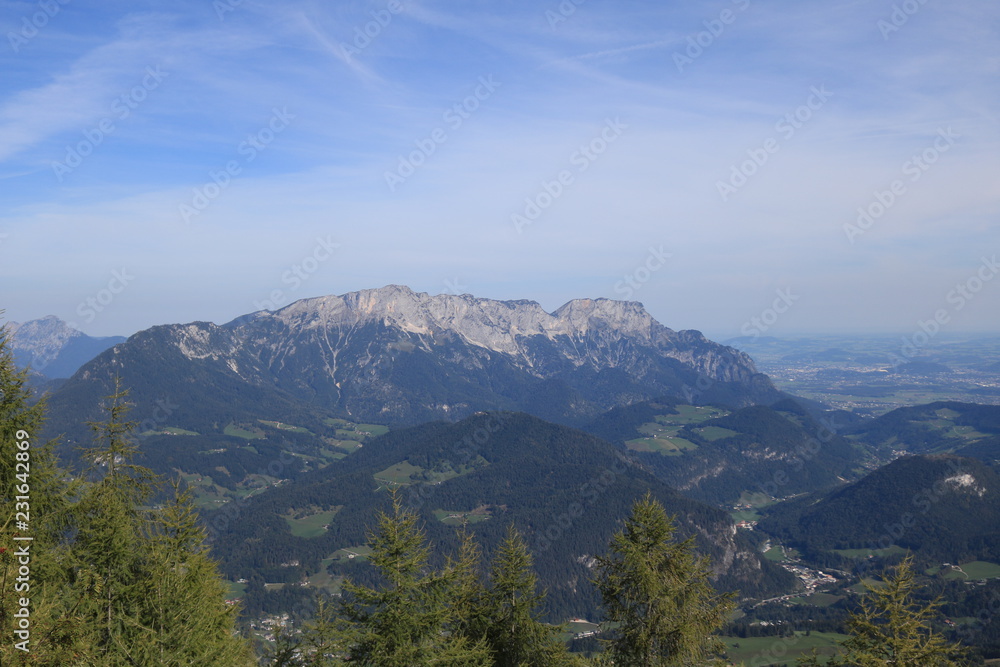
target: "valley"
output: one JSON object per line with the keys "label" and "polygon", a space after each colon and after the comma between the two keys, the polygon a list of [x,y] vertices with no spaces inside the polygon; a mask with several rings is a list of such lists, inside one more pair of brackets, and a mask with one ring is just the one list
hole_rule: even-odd
{"label": "valley", "polygon": [[779,388],[794,394],[822,402],[832,407],[867,415],[877,415],[898,407],[944,401],[954,401],[998,405],[1000,401],[1000,339],[989,335],[975,336],[942,333],[926,341],[918,337],[916,346],[910,336],[823,336],[772,338],[737,338],[726,342],[752,355],[761,371],[767,373]]}
{"label": "valley", "polygon": [[[226,325],[171,325],[138,334],[92,359],[53,392],[48,433],[62,433],[60,452],[72,464],[74,447],[87,439],[79,424],[93,414],[114,373],[129,383],[139,422],[136,435],[143,466],[186,485],[209,530],[209,542],[226,580],[228,602],[242,608],[242,624],[263,642],[274,642],[276,627],[294,628],[319,595],[339,598],[345,581],[371,577],[369,532],[391,494],[402,494],[437,550],[453,554],[463,531],[475,537],[490,555],[509,524],[519,528],[531,548],[540,583],[548,592],[543,618],[552,623],[571,622],[565,637],[578,650],[590,650],[603,627],[581,620],[601,617],[590,568],[633,499],[649,490],[712,561],[715,587],[738,593],[739,609],[723,631],[731,660],[832,651],[867,581],[908,554],[917,557],[927,596],[936,591],[950,602],[948,631],[1000,653],[995,626],[972,622],[980,595],[1000,589],[999,531],[1000,409],[986,401],[954,400],[986,395],[991,371],[978,371],[972,357],[989,361],[997,348],[975,341],[960,342],[906,375],[885,370],[889,352],[868,350],[869,342],[832,338],[788,342],[764,339],[744,345],[754,358],[652,322],[639,310],[591,301],[567,304],[555,323],[529,305],[469,299],[436,301],[406,290],[387,288],[246,316]],[[541,321],[540,332],[527,337],[497,324],[485,334],[481,317]],[[350,313],[355,304],[392,310],[392,318],[367,322]],[[594,334],[594,322],[629,334]],[[417,331],[412,319],[432,323]]]}

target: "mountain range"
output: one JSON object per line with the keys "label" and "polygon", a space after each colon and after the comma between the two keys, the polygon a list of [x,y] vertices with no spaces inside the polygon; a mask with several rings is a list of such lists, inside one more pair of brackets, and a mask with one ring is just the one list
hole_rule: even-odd
{"label": "mountain range", "polygon": [[550,314],[534,301],[497,301],[465,295],[427,295],[397,285],[341,295],[304,299],[274,312],[259,311],[220,325],[204,322],[158,326],[139,332],[86,364],[51,399],[53,429],[74,438],[84,437],[78,426],[93,417],[100,398],[109,393],[116,375],[130,388],[139,412],[152,411],[157,399],[176,405],[170,424],[203,433],[221,432],[228,422],[292,416],[310,422],[330,417],[394,425],[410,425],[437,419],[457,420],[482,410],[517,410],[562,423],[580,425],[611,407],[666,396],[738,406],[777,401],[783,396],[744,353],[708,340],[697,331],[674,331],[654,320],[639,303],[597,299],[574,299]]}
{"label": "mountain range", "polygon": [[[336,592],[342,577],[369,577],[364,561],[364,540],[391,488],[406,494],[436,544],[454,547],[456,524],[467,525],[489,555],[511,522],[530,540],[541,581],[550,591],[550,619],[594,613],[597,603],[588,578],[591,564],[636,497],[650,490],[676,517],[682,534],[697,536],[699,549],[711,557],[718,586],[755,598],[795,590],[796,579],[769,559],[795,545],[812,566],[848,569],[860,550],[877,544],[927,484],[949,502],[936,502],[880,554],[911,549],[926,559],[990,558],[997,539],[995,466],[1000,456],[1000,407],[948,402],[902,408],[873,419],[792,397],[776,389],[746,354],[691,331],[675,331],[656,321],[639,303],[598,299],[576,299],[549,313],[534,301],[499,301],[464,295],[427,295],[397,285],[340,295],[303,299],[279,310],[250,313],[220,325],[208,322],[162,325],[140,331],[87,361],[50,393],[45,437],[62,435],[61,457],[72,466],[77,446],[90,442],[87,422],[104,418],[99,406],[118,381],[129,390],[144,466],[189,485],[211,528],[213,550],[252,615],[290,609],[318,589]],[[18,329],[43,359],[58,359],[77,338],[51,321]],[[963,473],[944,475],[941,461],[961,461]]]}

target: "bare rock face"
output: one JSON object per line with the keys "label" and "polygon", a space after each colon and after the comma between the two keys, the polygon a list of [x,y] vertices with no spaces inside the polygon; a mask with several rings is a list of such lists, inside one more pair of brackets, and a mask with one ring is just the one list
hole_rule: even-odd
{"label": "bare rock face", "polygon": [[629,348],[650,348],[690,366],[710,379],[731,382],[746,381],[757,373],[752,360],[740,351],[713,343],[696,331],[675,332],[653,319],[638,302],[617,301],[603,298],[572,300],[550,314],[534,301],[499,301],[464,295],[430,295],[396,285],[342,295],[302,300],[274,313],[256,313],[255,320],[274,318],[290,329],[344,330],[374,323],[415,335],[426,350],[433,349],[436,339],[453,336],[471,346],[512,357],[519,365],[529,369],[545,364],[536,350],[541,342],[575,366],[588,366],[596,370],[630,365]]}
{"label": "bare rock face", "polygon": [[237,388],[250,385],[258,401],[269,391],[277,403],[306,405],[315,410],[379,423],[410,424],[436,419],[456,420],[481,410],[521,410],[552,421],[576,425],[611,407],[663,396],[677,396],[689,401],[719,401],[739,406],[776,400],[780,395],[743,352],[709,341],[697,331],[673,331],[653,319],[640,303],[598,299],[574,299],[550,314],[534,301],[499,301],[464,295],[430,295],[394,285],[340,295],[303,299],[279,310],[254,312],[222,325],[201,322],[155,327],[132,336],[113,358],[107,354],[86,368],[80,379],[92,380],[109,374],[111,363],[137,394],[148,383],[149,392],[205,393],[204,402],[232,401],[235,409],[248,397]]}
{"label": "bare rock face", "polygon": [[19,366],[30,367],[34,374],[55,378],[68,377],[82,365],[106,349],[126,339],[119,337],[94,338],[72,328],[59,318],[51,315],[21,324],[8,322],[7,328],[11,337],[10,347]]}

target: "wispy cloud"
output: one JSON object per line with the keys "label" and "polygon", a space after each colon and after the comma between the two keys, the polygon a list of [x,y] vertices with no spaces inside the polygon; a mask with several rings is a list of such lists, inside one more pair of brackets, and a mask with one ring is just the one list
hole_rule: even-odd
{"label": "wispy cloud", "polygon": [[[308,285],[319,294],[403,281],[431,292],[456,275],[477,295],[536,298],[553,307],[574,296],[615,296],[612,286],[656,243],[673,252],[672,263],[643,288],[642,301],[669,325],[721,330],[743,322],[742,307],[758,294],[791,281],[818,296],[796,314],[798,328],[821,328],[847,320],[909,330],[912,303],[934,302],[926,265],[960,267],[995,238],[1000,189],[992,175],[1000,172],[997,5],[979,0],[954,7],[929,2],[886,40],[877,23],[892,12],[892,2],[751,3],[717,35],[702,36],[702,54],[681,72],[672,60],[734,2],[619,4],[589,0],[555,26],[546,15],[560,3],[455,3],[401,0],[402,10],[386,19],[387,2],[336,4],[297,0],[282,4],[243,2],[221,21],[209,4],[184,1],[170,8],[66,5],[66,20],[32,43],[32,58],[0,53],[0,139],[2,188],[0,280],[11,282],[36,270],[33,258],[48,257],[49,272],[27,289],[10,290],[9,314],[18,321],[53,312],[69,317],[76,302],[55,295],[82,280],[98,281],[124,259],[148,269],[129,289],[129,299],[159,304],[160,311],[116,308],[94,333],[121,333],[165,319],[223,319],[243,313],[320,232],[336,234],[345,251]],[[171,75],[72,178],[57,182],[48,165],[136,84],[144,66],[166,64]],[[961,136],[853,246],[844,238],[843,225],[902,174],[903,165],[949,125]],[[567,169],[574,182],[524,234],[513,233],[509,217]],[[181,225],[176,210],[235,160],[240,171],[192,226]],[[263,130],[276,107],[296,118],[251,159],[244,143]],[[422,164],[402,187],[389,191],[383,174],[411,157]],[[720,199],[717,186],[735,167],[753,175],[727,202]],[[469,114],[463,106],[484,75],[501,86]],[[616,117],[630,127],[614,144],[602,145],[601,128]],[[815,85],[834,94],[820,109],[801,111]],[[969,317],[983,329],[992,317],[986,307]],[[1000,304],[985,290],[976,308]],[[759,151],[773,137],[780,146],[763,158]],[[583,151],[600,151],[600,158],[573,161]],[[882,281],[876,296],[862,286]]]}

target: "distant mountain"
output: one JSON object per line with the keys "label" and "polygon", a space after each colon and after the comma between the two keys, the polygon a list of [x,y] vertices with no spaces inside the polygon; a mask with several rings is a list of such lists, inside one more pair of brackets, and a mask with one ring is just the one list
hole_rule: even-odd
{"label": "distant mountain", "polygon": [[857,482],[827,494],[816,494],[776,505],[760,523],[760,528],[792,545],[814,550],[883,549],[895,545],[937,561],[960,562],[979,559],[995,560],[1000,552],[1000,477],[994,468],[976,459],[944,455],[903,457],[879,469]]}
{"label": "distant mountain", "polygon": [[[649,490],[676,516],[683,535],[696,535],[700,550],[711,557],[719,588],[741,590],[741,597],[786,591],[795,585],[791,576],[762,557],[746,532],[737,530],[727,513],[682,497],[612,445],[583,432],[518,413],[481,413],[456,423],[435,422],[390,433],[370,442],[345,460],[206,516],[208,523],[215,528],[214,551],[231,579],[243,578],[268,583],[309,581],[317,585],[342,575],[364,576],[364,567],[342,554],[359,553],[378,511],[387,508],[386,486],[396,484],[407,504],[419,512],[431,540],[446,551],[455,548],[457,524],[465,523],[490,557],[511,523],[521,530],[533,552],[542,584],[548,591],[550,615],[557,620],[594,613],[598,602],[590,582],[593,555],[606,553],[608,539],[629,513],[632,502]],[[295,526],[319,515],[327,527],[305,536]],[[247,607],[268,606],[263,588],[248,589]]]}
{"label": "distant mountain", "polygon": [[796,401],[784,400],[769,406],[752,406],[735,410],[690,406],[677,401],[661,400],[615,408],[583,427],[588,432],[628,447],[643,464],[660,479],[692,498],[717,505],[733,505],[742,498],[762,494],[766,497],[783,497],[837,486],[857,477],[860,464],[869,457],[864,449],[853,445],[837,432],[844,424],[838,415],[818,420]]}
{"label": "distant mountain", "polygon": [[29,367],[33,373],[49,378],[68,378],[84,364],[109,348],[126,340],[122,336],[100,337],[92,337],[70,327],[60,319],[54,316],[49,316],[21,324],[15,323],[7,324],[12,336],[11,347],[16,363],[22,367]]}
{"label": "distant mountain", "polygon": [[597,299],[572,300],[550,315],[533,301],[496,301],[464,295],[429,295],[398,286],[298,301],[276,312],[260,311],[221,326],[204,322],[153,327],[95,358],[55,393],[50,403],[52,429],[83,436],[77,425],[93,417],[100,397],[108,393],[115,374],[131,389],[140,415],[161,398],[177,404],[170,423],[202,433],[219,432],[231,420],[279,419],[288,412],[316,420],[333,416],[374,423],[413,424],[435,419],[456,420],[480,410],[513,409],[568,424],[579,424],[614,406],[666,395],[738,406],[772,402],[782,396],[744,353],[710,341],[696,331],[673,331],[653,319],[639,303]]}

